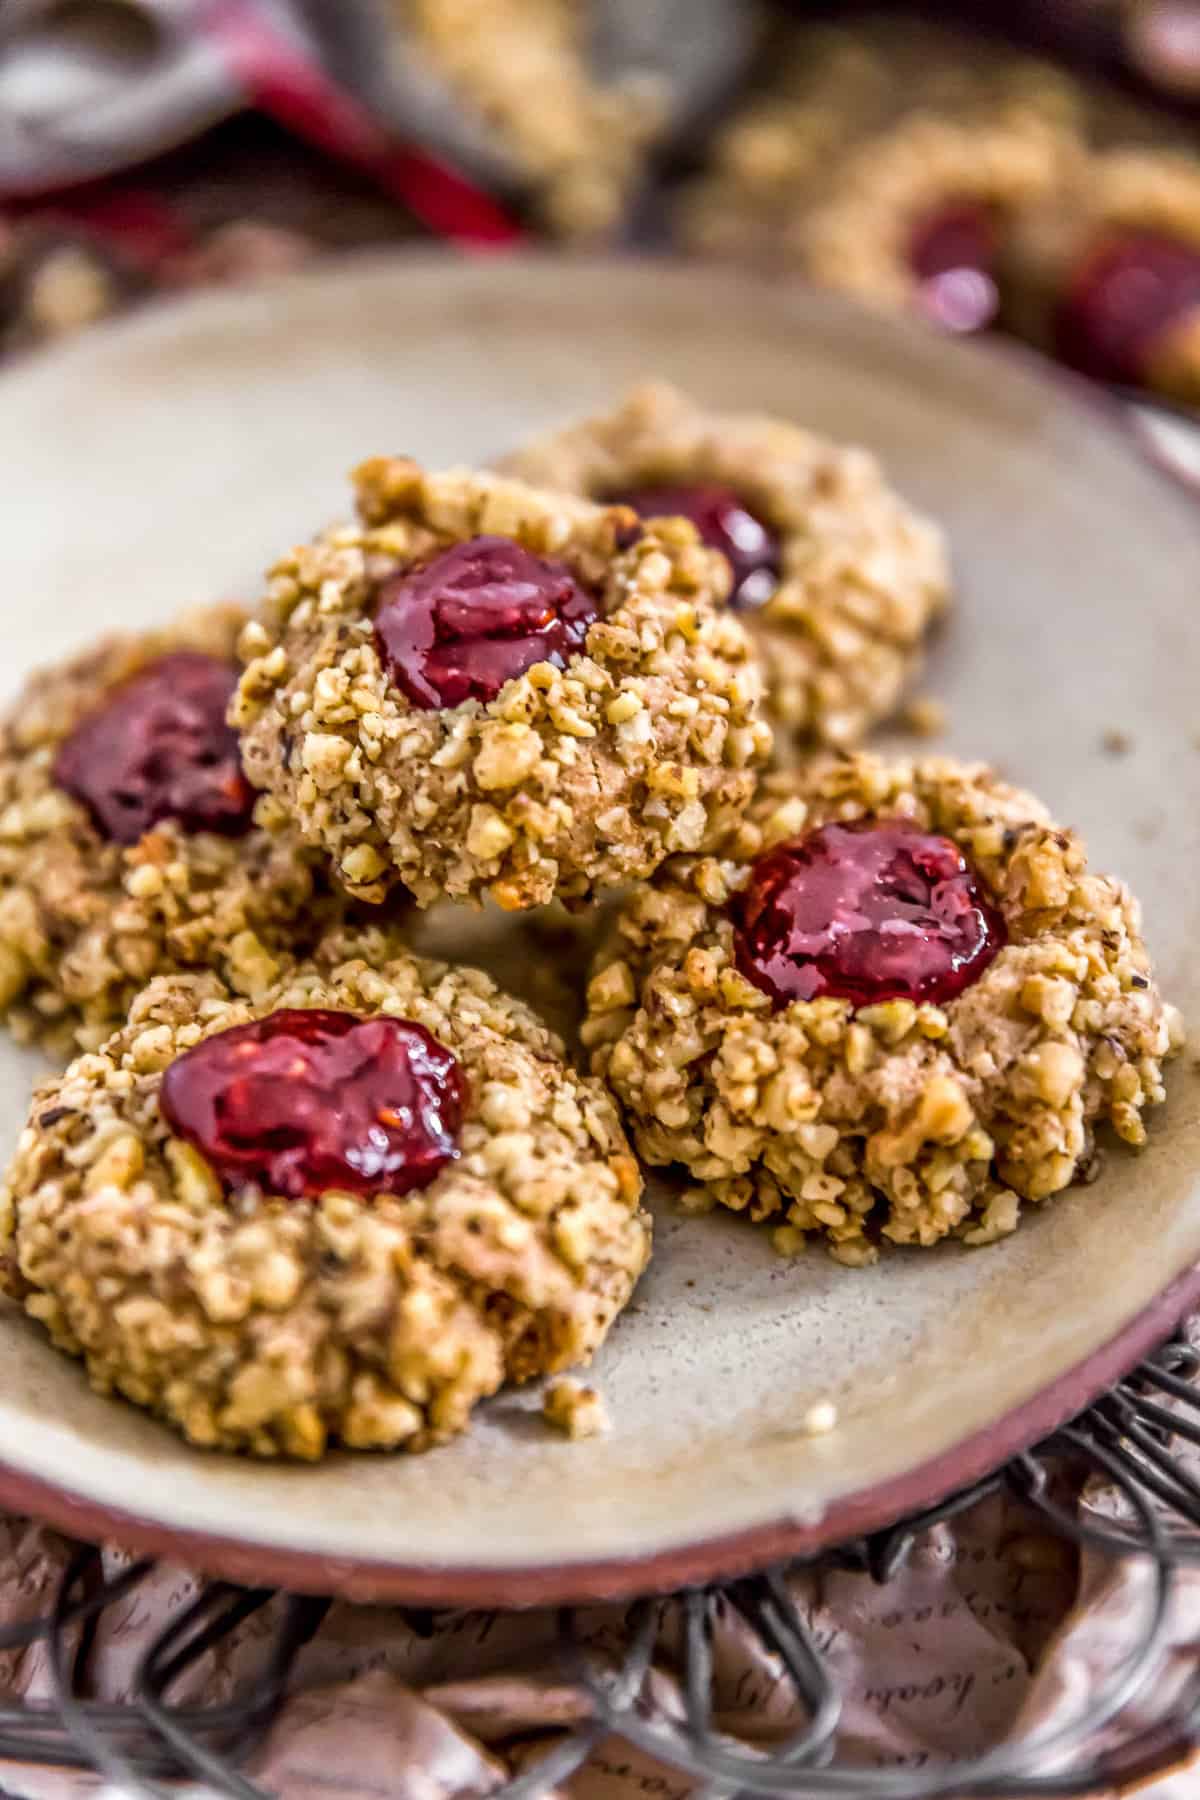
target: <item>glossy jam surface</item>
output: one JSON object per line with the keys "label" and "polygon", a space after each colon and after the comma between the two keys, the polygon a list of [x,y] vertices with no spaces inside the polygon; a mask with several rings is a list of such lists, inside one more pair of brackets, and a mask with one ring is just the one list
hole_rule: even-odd
{"label": "glossy jam surface", "polygon": [[101,708],[88,716],[60,746],[53,769],[56,783],[87,807],[98,830],[111,841],[132,845],[155,825],[175,819],[187,830],[237,835],[249,828],[255,796],[242,771],[236,734],[224,721],[227,706],[237,681],[237,668],[219,658],[181,651],[161,658],[115,690]]}
{"label": "glossy jam surface", "polygon": [[979,977],[1006,941],[1003,918],[987,898],[977,877],[953,841],[898,820],[830,823],[764,854],[754,865],[749,885],[734,903],[736,954],[740,972],[779,1006],[833,995],[863,1006],[894,998],[937,1004],[947,1002]]}
{"label": "glossy jam surface", "polygon": [[1093,378],[1115,382],[1140,383],[1162,335],[1200,307],[1200,250],[1155,233],[1130,231],[1110,234],[1092,249],[1073,273],[1057,310],[1056,347],[1060,358]]}
{"label": "glossy jam surface", "polygon": [[982,329],[993,321],[998,308],[998,294],[994,271],[998,248],[997,224],[992,210],[976,200],[960,199],[943,203],[920,219],[909,240],[908,263],[918,280],[920,308],[945,330],[967,333]]}
{"label": "glossy jam surface", "polygon": [[506,683],[541,661],[562,669],[583,648],[589,627],[598,616],[598,604],[562,561],[536,556],[508,538],[483,535],[452,547],[420,566],[393,577],[382,587],[375,619],[376,643],[390,678],[415,706],[429,710],[454,707],[469,699],[492,701]]}
{"label": "glossy jam surface", "polygon": [[780,549],[777,537],[745,504],[732,488],[714,484],[648,486],[624,491],[611,497],[614,501],[630,506],[642,517],[682,516],[693,522],[705,544],[721,552],[730,564],[734,575],[728,603],[737,610],[751,610],[771,599],[780,577]]}
{"label": "glossy jam surface", "polygon": [[167,1067],[160,1089],[160,1109],[169,1128],[203,1155],[228,1190],[255,1185],[267,1192],[292,1198],[315,1197],[330,1191],[403,1194],[428,1185],[459,1152],[459,1134],[468,1096],[465,1077],[454,1055],[417,1023],[389,1017],[366,1018],[327,1009],[286,1009],[207,1038]]}

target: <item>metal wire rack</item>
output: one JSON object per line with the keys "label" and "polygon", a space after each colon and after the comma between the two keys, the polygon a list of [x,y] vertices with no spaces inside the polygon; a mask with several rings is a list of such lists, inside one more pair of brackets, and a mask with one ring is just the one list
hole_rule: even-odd
{"label": "metal wire rack", "polygon": [[[620,1668],[600,1668],[586,1652],[569,1609],[558,1616],[562,1669],[589,1697],[592,1716],[501,1790],[501,1800],[537,1800],[578,1768],[601,1739],[615,1733],[714,1795],[846,1796],[850,1800],[979,1800],[1097,1794],[1148,1778],[1200,1747],[1200,1655],[1168,1725],[1129,1734],[1098,1755],[1087,1749],[1145,1685],[1163,1645],[1172,1590],[1182,1567],[1200,1563],[1200,1485],[1176,1455],[1181,1442],[1200,1446],[1200,1352],[1176,1338],[1069,1425],[972,1487],[884,1532],[825,1553],[825,1560],[866,1571],[880,1584],[893,1579],[922,1533],[1006,1488],[1060,1537],[1116,1558],[1144,1558],[1152,1572],[1138,1633],[1124,1660],[1070,1722],[935,1770],[868,1769],[839,1760],[841,1696],[833,1673],[787,1591],[783,1568],[721,1586],[638,1602],[628,1614],[628,1646]],[[144,1559],[106,1580],[98,1550],[82,1547],[66,1570],[50,1613],[0,1635],[0,1651],[44,1641],[55,1687],[52,1703],[0,1706],[0,1796],[8,1796],[4,1764],[56,1765],[98,1772],[130,1796],[164,1796],[163,1781],[198,1778],[216,1795],[270,1800],[241,1770],[283,1699],[294,1658],[324,1617],[327,1601],[288,1596],[261,1668],[234,1700],[204,1708],[172,1701],[172,1689],[197,1661],[275,1599],[274,1591],[213,1582],[173,1618],[141,1657],[130,1702],[113,1705],[87,1700],[87,1667],[101,1613],[136,1589],[154,1566]],[[735,1743],[713,1723],[712,1632],[720,1608],[734,1608],[787,1673],[804,1726],[768,1752]],[[1105,1477],[1122,1501],[1111,1523],[1082,1520],[1056,1497],[1053,1475],[1064,1464]],[[649,1705],[644,1691],[655,1648],[670,1619],[684,1698],[683,1717],[670,1719]],[[1058,1773],[1040,1773],[1052,1758]]]}

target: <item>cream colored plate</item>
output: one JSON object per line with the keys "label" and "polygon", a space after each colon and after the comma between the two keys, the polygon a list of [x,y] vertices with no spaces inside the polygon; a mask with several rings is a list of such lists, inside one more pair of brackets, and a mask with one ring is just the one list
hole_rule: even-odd
{"label": "cream colored plate", "polygon": [[[945,343],[796,291],[676,267],[388,260],[339,267],[262,291],[202,298],[86,338],[0,380],[4,683],[106,628],[146,623],[207,596],[251,592],[270,554],[346,507],[345,469],[369,451],[408,451],[434,464],[488,458],[530,431],[607,400],[629,378],[658,371],[715,405],[767,407],[881,452],[901,489],[946,521],[957,553],[962,602],[931,659],[929,686],[951,705],[953,749],[994,759],[1087,833],[1098,864],[1125,874],[1141,893],[1167,988],[1187,1008],[1198,1000],[1200,815],[1200,526],[1192,503],[1142,461],[1115,423],[1025,359]],[[654,1266],[596,1366],[616,1424],[610,1437],[572,1446],[541,1428],[535,1395],[501,1396],[462,1442],[422,1458],[337,1457],[317,1469],[262,1466],[192,1451],[131,1407],[100,1399],[14,1310],[0,1310],[0,1497],[80,1530],[174,1549],[234,1576],[429,1600],[559,1599],[710,1576],[893,1517],[966,1479],[1056,1423],[1138,1356],[1198,1289],[1188,1271],[1200,1256],[1200,1128],[1195,1070],[1183,1059],[1143,1157],[1113,1152],[1097,1185],[1050,1204],[1004,1244],[982,1251],[892,1252],[869,1272],[848,1272],[817,1253],[787,1265],[753,1229],[729,1217],[683,1223],[663,1208]],[[25,1113],[29,1060],[0,1044],[2,1135],[14,1138]],[[810,1405],[835,1401],[839,1428],[816,1440],[800,1429]],[[1128,755],[1104,755],[1101,736],[1115,727],[1133,739]]]}

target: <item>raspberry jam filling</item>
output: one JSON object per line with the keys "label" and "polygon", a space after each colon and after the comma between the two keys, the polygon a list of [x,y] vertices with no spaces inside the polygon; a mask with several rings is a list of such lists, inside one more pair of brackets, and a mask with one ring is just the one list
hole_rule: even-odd
{"label": "raspberry jam filling", "polygon": [[375,620],[376,645],[390,678],[415,706],[428,710],[454,707],[469,699],[491,702],[506,683],[542,661],[561,669],[584,647],[588,629],[598,616],[598,604],[563,562],[534,555],[515,542],[501,536],[480,536],[449,548],[418,568],[407,570],[384,583]]}
{"label": "raspberry jam filling", "polygon": [[1128,231],[1109,235],[1093,248],[1073,273],[1058,307],[1056,319],[1056,349],[1063,361],[1099,380],[1137,383],[1144,379],[1157,345],[1166,332],[1200,307],[1200,250],[1153,232]]}
{"label": "raspberry jam filling", "polygon": [[160,1089],[160,1110],[171,1131],[195,1146],[230,1191],[255,1184],[268,1193],[292,1198],[315,1197],[332,1190],[400,1195],[425,1186],[459,1153],[459,1134],[468,1093],[465,1077],[454,1055],[417,1023],[390,1017],[367,1018],[328,1009],[285,1009],[207,1038],[167,1067]]}
{"label": "raspberry jam filling", "polygon": [[979,977],[1006,941],[1005,924],[960,850],[951,840],[898,820],[829,823],[758,858],[749,885],[733,904],[737,964],[742,974],[778,1006],[832,996],[863,1006],[894,998],[938,1004],[950,1000]]}
{"label": "raspberry jam filling", "polygon": [[728,604],[738,610],[751,610],[764,604],[774,593],[780,577],[780,549],[777,537],[744,503],[733,489],[716,484],[683,484],[639,487],[610,496],[612,501],[632,507],[642,518],[681,516],[692,521],[706,545],[721,552],[730,564],[734,575]]}
{"label": "raspberry jam filling", "polygon": [[226,723],[225,712],[238,679],[236,667],[220,659],[189,651],[166,655],[123,684],[61,744],[52,770],[57,784],[87,807],[98,830],[111,841],[132,845],[157,823],[175,819],[187,830],[239,835],[249,827],[255,796],[242,771],[236,734]]}
{"label": "raspberry jam filling", "polygon": [[998,245],[997,223],[993,211],[983,203],[965,198],[944,202],[919,220],[909,239],[908,262],[920,285],[919,303],[933,322],[950,331],[965,333],[980,330],[992,322],[998,309],[998,292],[994,274]]}

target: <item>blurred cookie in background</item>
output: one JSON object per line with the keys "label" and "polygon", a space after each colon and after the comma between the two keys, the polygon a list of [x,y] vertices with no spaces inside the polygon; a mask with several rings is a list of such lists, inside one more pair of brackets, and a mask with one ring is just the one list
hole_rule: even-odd
{"label": "blurred cookie in background", "polygon": [[974,123],[918,111],[848,155],[829,187],[828,197],[795,225],[796,247],[811,278],[875,306],[916,311],[934,324],[954,332],[973,332],[992,324],[1000,311],[1000,269],[1009,240],[1023,212],[1054,194],[1078,150],[1072,137],[1036,115],[982,118]]}
{"label": "blurred cookie in background", "polygon": [[708,170],[683,191],[678,215],[681,240],[693,250],[795,269],[886,310],[914,307],[949,329],[973,331],[991,322],[998,311],[997,266],[1014,215],[1050,194],[1079,152],[1083,102],[1076,82],[1048,64],[962,33],[892,14],[855,19],[852,26],[803,26],[785,33],[775,75],[715,139]]}
{"label": "blurred cookie in background", "polygon": [[1194,155],[1173,150],[1114,150],[1088,159],[1073,181],[1025,219],[1011,246],[1008,324],[1071,367],[1104,383],[1148,389],[1189,404],[1200,404],[1200,163]]}
{"label": "blurred cookie in background", "polygon": [[714,138],[708,165],[677,197],[676,223],[683,246],[699,253],[794,272],[883,310],[911,312],[946,330],[968,332],[999,325],[1101,382],[1156,392],[1190,404],[1200,402],[1200,154],[1186,122],[1087,72],[1087,65],[1113,67],[1113,57],[1083,56],[1081,76],[998,40],[892,12],[832,24],[785,26],[769,79]]}

